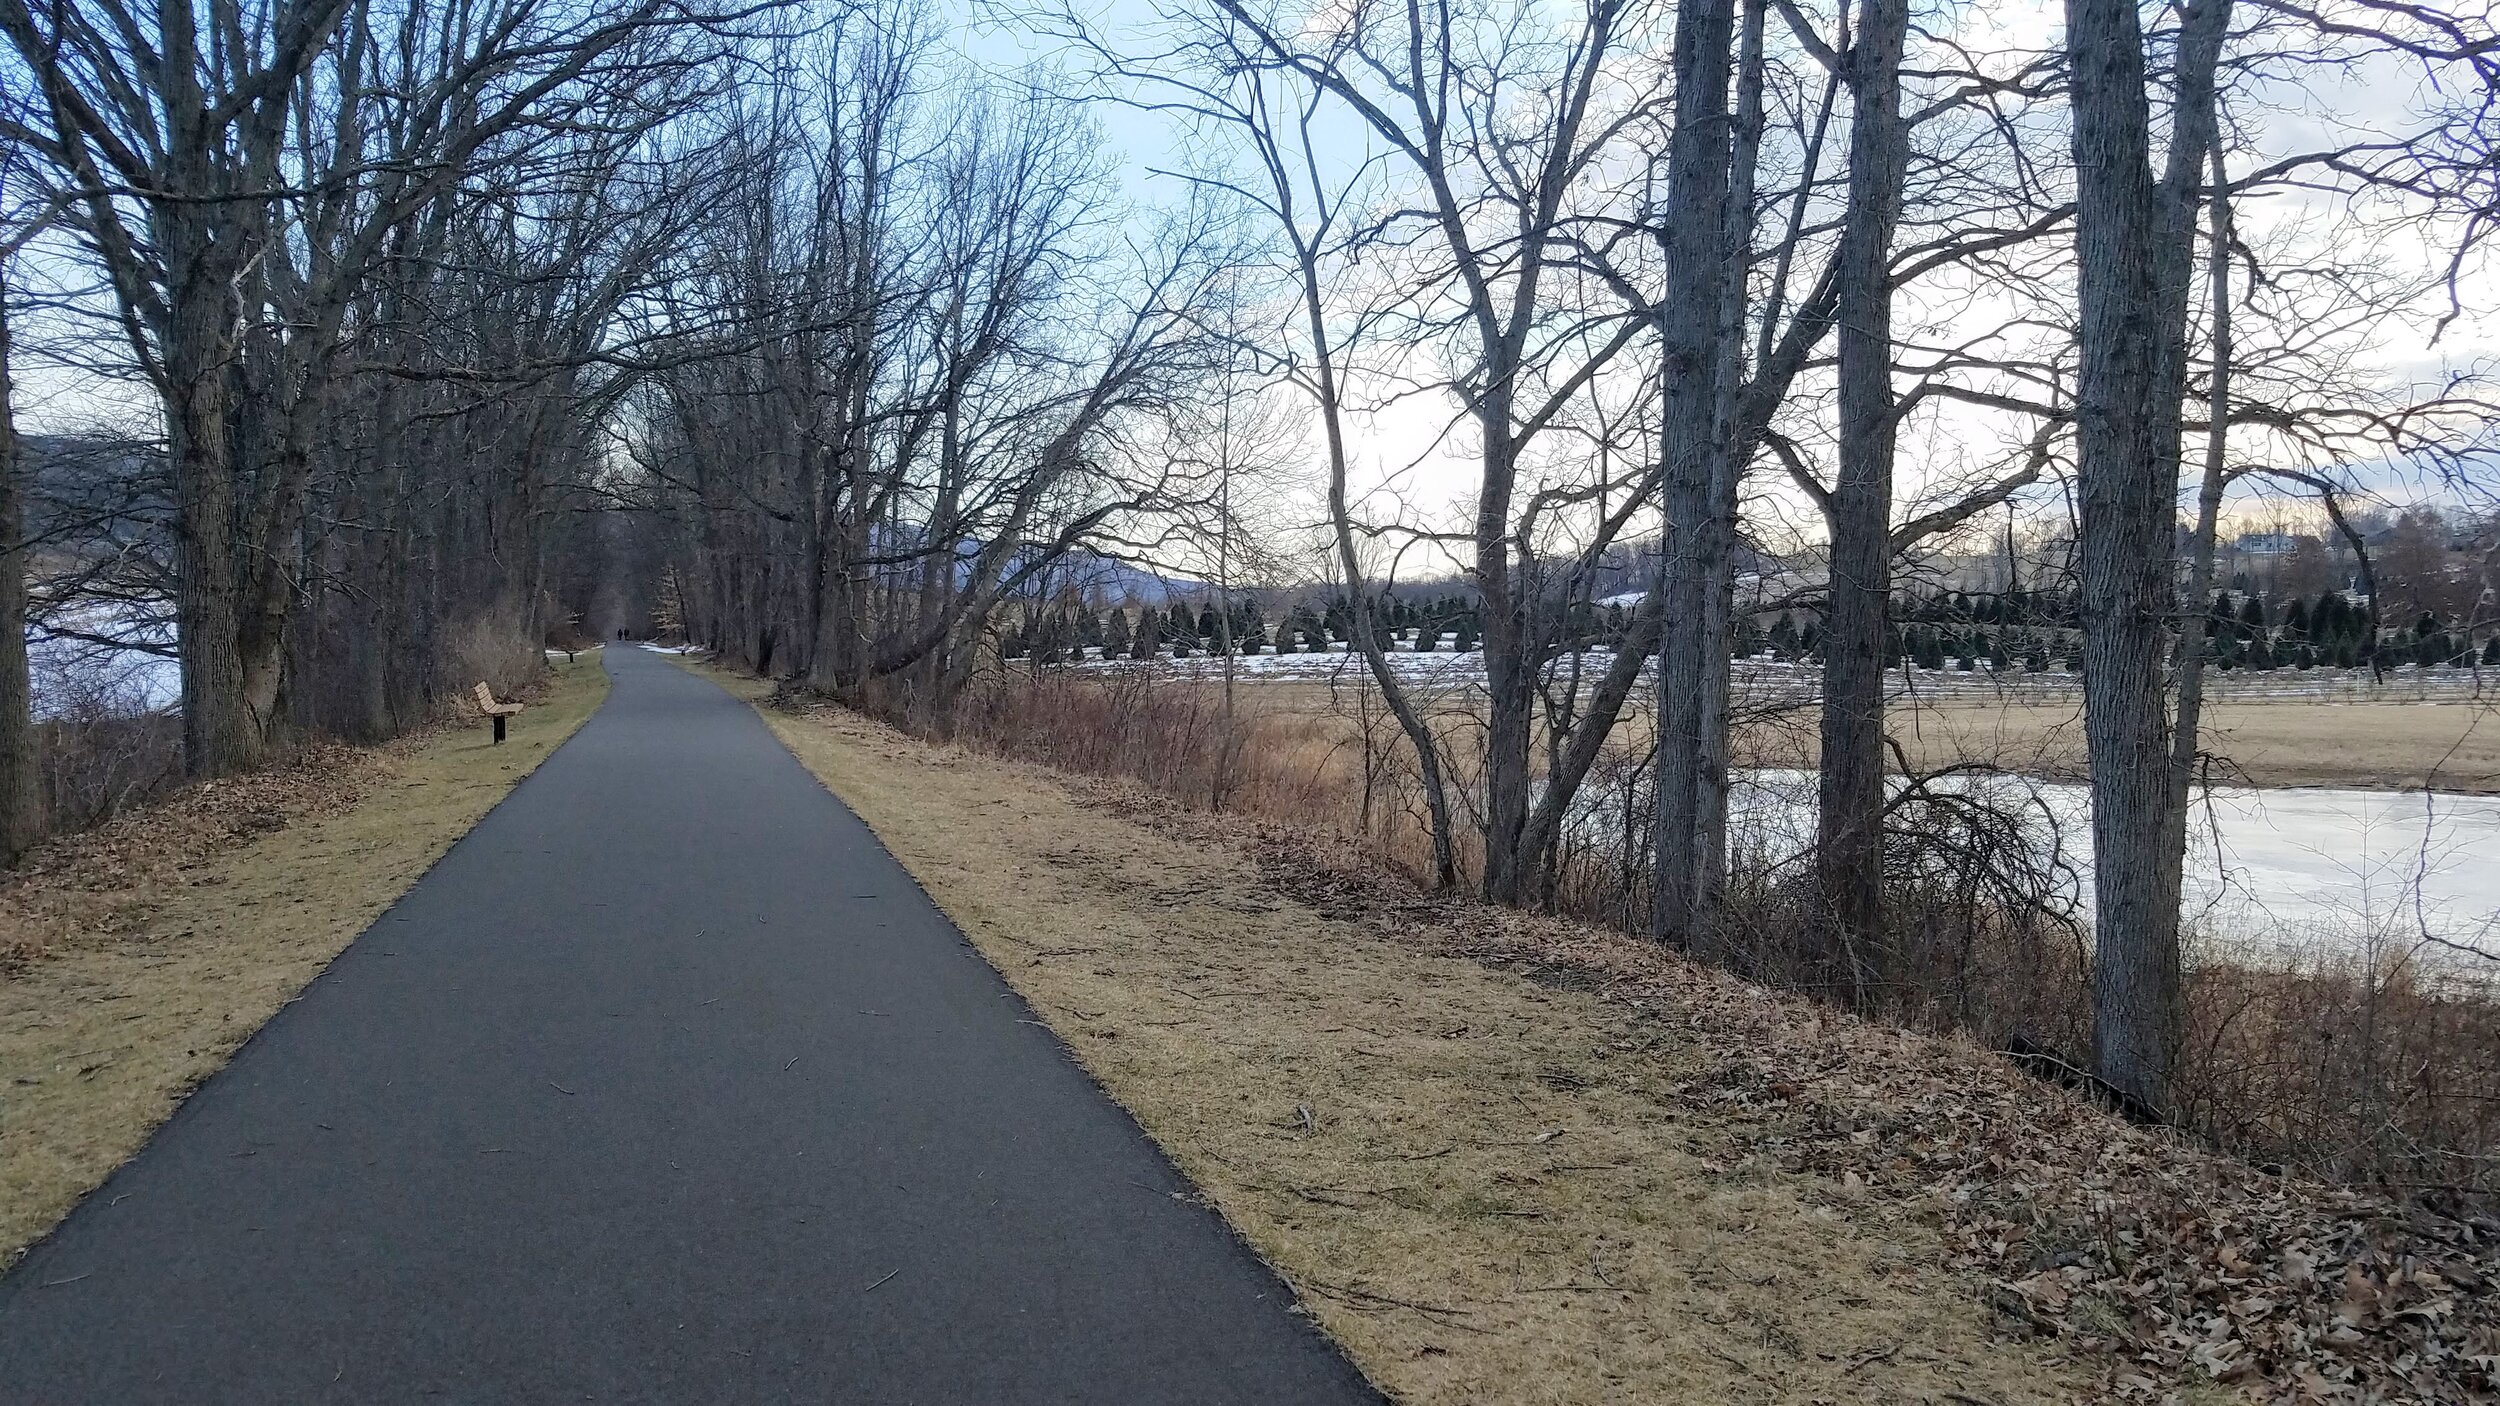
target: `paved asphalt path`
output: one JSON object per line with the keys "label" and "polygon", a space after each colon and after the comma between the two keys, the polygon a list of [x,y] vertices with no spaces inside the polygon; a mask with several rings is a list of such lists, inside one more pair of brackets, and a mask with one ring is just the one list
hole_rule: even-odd
{"label": "paved asphalt path", "polygon": [[599,713],[187,1102],[147,1146],[0,1283],[0,1402],[623,1401],[1341,1403],[1379,1400],[1340,1355],[1290,1311],[1288,1291],[1205,1209],[1126,1115],[1095,1087],[866,830],[730,695],[645,650],[610,648],[613,691]]}

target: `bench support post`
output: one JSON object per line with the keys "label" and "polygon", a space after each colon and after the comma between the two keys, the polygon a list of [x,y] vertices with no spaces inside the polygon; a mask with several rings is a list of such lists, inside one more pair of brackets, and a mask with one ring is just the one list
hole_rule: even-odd
{"label": "bench support post", "polygon": [[492,716],[493,742],[496,746],[504,743],[506,739],[506,726],[507,720],[504,714],[499,713]]}

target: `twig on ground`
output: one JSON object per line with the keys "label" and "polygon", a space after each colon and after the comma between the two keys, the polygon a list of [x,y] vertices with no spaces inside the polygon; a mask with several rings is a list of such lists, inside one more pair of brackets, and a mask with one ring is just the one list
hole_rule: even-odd
{"label": "twig on ground", "polygon": [[1387,1308],[1402,1308],[1422,1314],[1442,1325],[1479,1333],[1488,1331],[1457,1320],[1467,1316],[1466,1310],[1405,1299],[1344,1285],[1335,1285],[1318,1279],[1306,1279],[1302,1282],[1314,1291],[1350,1304],[1372,1304]]}

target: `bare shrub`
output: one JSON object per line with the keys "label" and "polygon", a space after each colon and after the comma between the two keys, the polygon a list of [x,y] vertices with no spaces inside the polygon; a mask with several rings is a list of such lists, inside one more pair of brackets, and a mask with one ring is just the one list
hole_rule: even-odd
{"label": "bare shrub", "polygon": [[441,695],[451,698],[479,680],[487,683],[500,695],[506,695],[537,679],[545,666],[542,652],[517,609],[490,611],[450,627],[443,633]]}
{"label": "bare shrub", "polygon": [[117,714],[103,711],[82,710],[39,722],[36,731],[48,834],[68,833],[90,829],[172,790],[182,780],[180,721],[168,713]]}
{"label": "bare shrub", "polygon": [[2320,954],[2265,968],[2209,963],[2191,969],[2181,1119],[2233,1152],[2261,1164],[2295,1164],[2336,1180],[2377,1184],[2440,1196],[2500,1192],[2500,1006],[2489,987],[2448,980],[2422,966],[2418,950],[2393,933],[2360,945],[2320,940]]}
{"label": "bare shrub", "polygon": [[1148,670],[1112,670],[1080,677],[1059,671],[1003,668],[988,675],[972,694],[959,722],[958,740],[982,750],[1071,771],[1133,780],[1188,804],[1306,820],[1334,814],[1336,795],[1334,750],[1272,716],[1245,711],[1227,713],[1216,690],[1158,679]]}
{"label": "bare shrub", "polygon": [[62,834],[89,829],[169,791],[183,779],[179,717],[163,706],[164,662],[142,653],[53,642],[30,661],[38,715],[35,737],[43,800],[45,834]]}

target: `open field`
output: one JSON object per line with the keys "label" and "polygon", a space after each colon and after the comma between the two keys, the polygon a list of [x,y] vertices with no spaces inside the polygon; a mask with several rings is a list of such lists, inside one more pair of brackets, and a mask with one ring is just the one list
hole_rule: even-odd
{"label": "open field", "polygon": [[[2203,749],[2213,758],[2213,780],[2265,787],[2320,786],[2500,794],[2500,700],[2431,694],[2409,701],[2382,701],[2368,692],[2301,694],[2224,693],[2206,706]],[[1894,698],[1887,727],[1913,767],[1931,771],[1956,764],[1989,765],[2054,779],[2083,779],[2085,772],[2081,700],[2069,690],[1970,690]],[[1751,716],[1738,727],[1735,746],[1738,765],[1812,769],[1818,762],[1812,694],[1765,694],[1750,699]],[[1349,736],[1359,685],[1351,675],[1339,682],[1259,678],[1235,691],[1243,706]],[[1437,710],[1460,725],[1475,718],[1473,691],[1450,687],[1428,695]],[[1647,712],[1637,699],[1618,728],[1627,743],[1646,740]]]}
{"label": "open field", "polygon": [[[2366,789],[2431,789],[2474,794],[2500,794],[2500,715],[2495,704],[2282,700],[2212,703],[2205,709],[2202,747],[2213,759],[2213,779],[2265,787],[2326,786]],[[2086,774],[2080,701],[1953,699],[1894,704],[1888,728],[1916,767],[1933,769],[1958,763],[1991,764],[2054,778],[2080,779]],[[1756,727],[1744,740],[1747,761],[1762,766],[1813,766],[1816,759],[1810,717],[1801,728]]]}
{"label": "open field", "polygon": [[0,1263],[14,1257],[139,1146],[191,1088],[208,1076],[596,709],[607,684],[595,650],[571,664],[551,660],[552,682],[514,722],[501,749],[473,717],[380,748],[319,747],[262,772],[190,787],[156,807],[40,849],[0,889]]}

